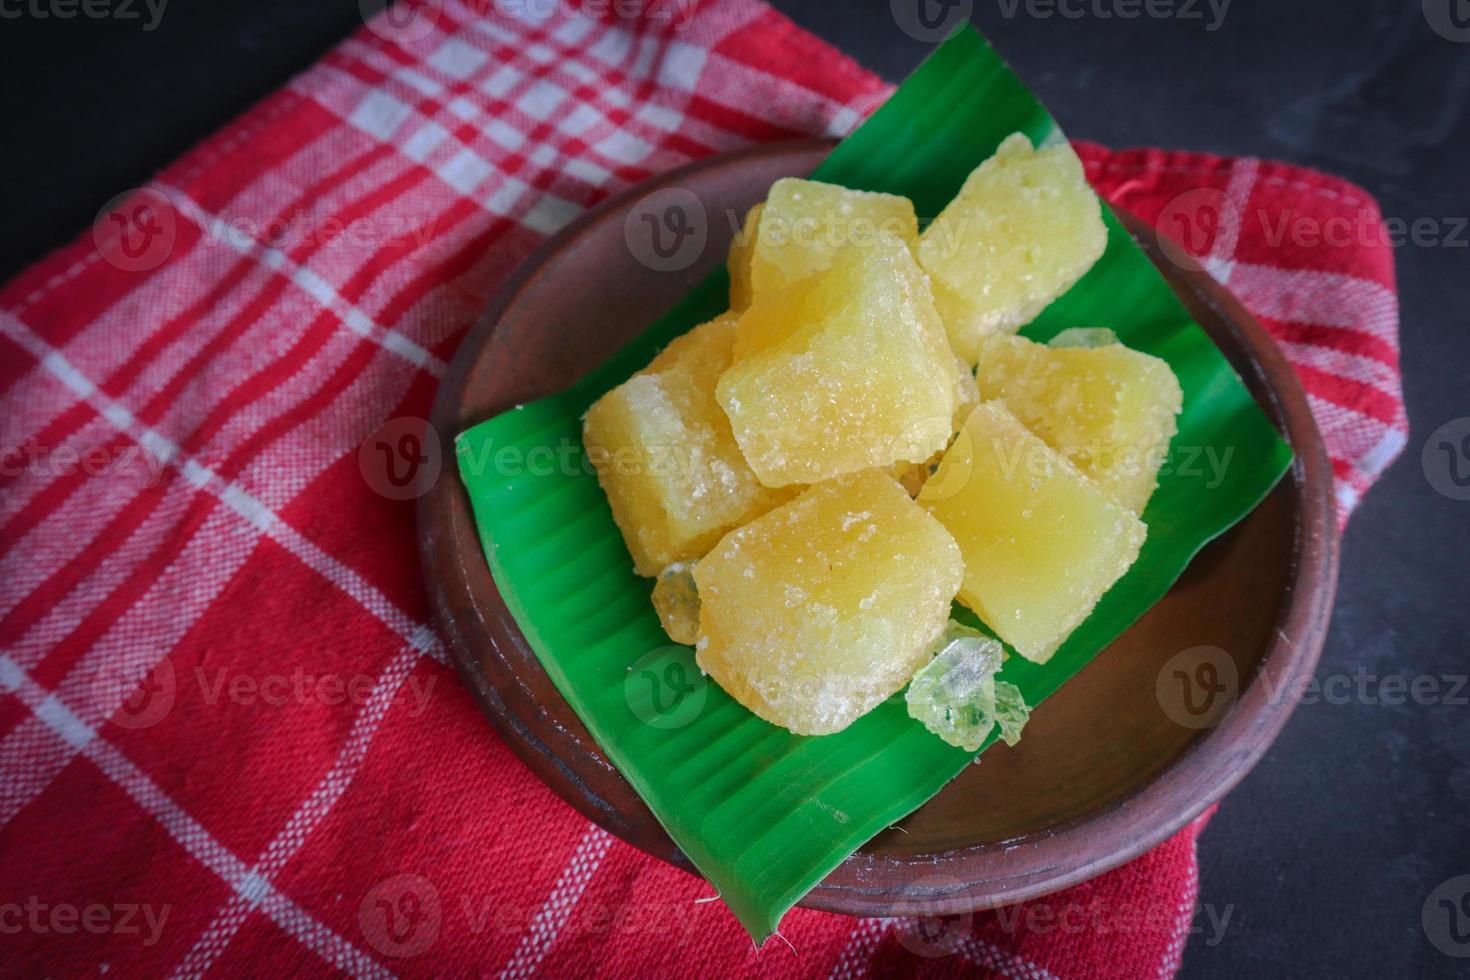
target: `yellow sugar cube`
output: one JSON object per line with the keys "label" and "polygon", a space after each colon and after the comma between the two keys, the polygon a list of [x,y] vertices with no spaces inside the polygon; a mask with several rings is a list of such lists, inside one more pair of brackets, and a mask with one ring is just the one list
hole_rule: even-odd
{"label": "yellow sugar cube", "polygon": [[730,420],[736,441],[759,481],[771,487],[814,483],[846,473],[901,462],[920,463],[944,446],[952,432],[958,385],[954,356],[946,344],[925,279],[904,241],[881,231],[869,245],[847,245],[837,251],[828,270],[784,290],[758,294],[753,306],[740,317],[733,362],[717,384],[717,400]]}
{"label": "yellow sugar cube", "polygon": [[729,694],[759,716],[799,734],[816,735],[838,732],[901,688],[927,660],[944,627],[964,570],[959,548],[941,524],[917,506],[894,480],[872,469],[811,487],[794,500],[726,535],[694,569],[701,606],[696,656],[699,666]]}
{"label": "yellow sugar cube", "polygon": [[735,317],[726,314],[675,340],[643,370],[596,401],[584,418],[584,444],[639,573],[650,577],[675,562],[700,558],[724,533],[791,497],[791,493],[765,488],[747,466],[735,442],[727,418],[714,399],[715,384],[730,362],[736,327]]}
{"label": "yellow sugar cube", "polygon": [[1157,484],[1157,474],[1176,429],[1176,416],[1183,406],[1180,385],[1166,361],[1116,343],[1097,347],[1053,347],[1013,336],[994,335],[982,343],[977,379],[985,400],[1000,399],[1023,424],[1129,509],[1141,514]]}
{"label": "yellow sugar cube", "polygon": [[965,572],[959,599],[1023,656],[1044,663],[1136,559],[1147,532],[1142,522],[1032,433],[999,402],[985,402],[974,411],[916,500],[950,531],[964,556]]}
{"label": "yellow sugar cube", "polygon": [[766,201],[752,209],[730,253],[731,308],[743,311],[755,295],[786,288],[829,267],[837,251],[848,245],[865,246],[873,241],[879,231],[892,234],[914,247],[918,241],[918,225],[912,202],[901,196],[856,190],[830,184],[795,178],[784,178],[773,183]]}
{"label": "yellow sugar cube", "polygon": [[1081,162],[1067,144],[1035,150],[1023,134],[1008,136],[994,156],[975,169],[956,196],[922,234],[917,250],[918,261],[932,279],[935,299],[955,351],[971,365],[977,363],[979,338],[990,332],[1012,332],[1027,323],[1082,276],[1104,252],[1107,237],[1099,201],[1086,182]]}

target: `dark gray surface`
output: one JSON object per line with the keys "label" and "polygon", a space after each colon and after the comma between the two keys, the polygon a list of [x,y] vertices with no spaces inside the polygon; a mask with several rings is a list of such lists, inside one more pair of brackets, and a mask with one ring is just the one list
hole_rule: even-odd
{"label": "dark gray surface", "polygon": [[[1420,923],[1426,897],[1441,882],[1470,870],[1470,689],[1428,705],[1377,703],[1378,677],[1463,677],[1470,620],[1470,504],[1436,493],[1421,466],[1421,447],[1439,425],[1470,415],[1470,250],[1461,244],[1399,249],[1404,374],[1411,422],[1410,448],[1360,508],[1346,535],[1337,612],[1318,677],[1346,677],[1346,696],[1302,705],[1267,759],[1224,803],[1202,841],[1202,902],[1230,920],[1217,944],[1204,914],[1184,960],[1184,976],[1433,976],[1470,973],[1470,959],[1452,959],[1431,946]],[[1046,5],[973,0],[973,18],[1074,135],[1118,146],[1152,144],[1279,158],[1335,171],[1374,192],[1388,217],[1435,219],[1446,233],[1470,212],[1469,46],[1436,35],[1418,1],[1235,0],[1214,32],[1208,2],[1202,19],[1032,16]],[[139,21],[0,21],[5,208],[0,209],[0,277],[85,228],[105,200],[149,174],[307,64],[358,23],[358,4],[260,0],[250,4],[171,4],[152,32]],[[900,79],[928,49],[899,31],[887,0],[778,0],[777,7],[890,80]],[[1424,0],[1430,9],[1470,16],[1466,0]],[[1095,11],[1098,0],[1064,0],[1068,10]]]}

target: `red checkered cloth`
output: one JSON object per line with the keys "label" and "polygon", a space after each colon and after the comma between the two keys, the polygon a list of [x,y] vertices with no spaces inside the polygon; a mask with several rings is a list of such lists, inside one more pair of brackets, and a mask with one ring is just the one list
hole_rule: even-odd
{"label": "red checkered cloth", "polygon": [[[358,448],[385,420],[424,415],[455,346],[501,284],[539,241],[603,196],[681,163],[762,140],[850,131],[890,88],[755,0],[711,0],[693,16],[671,2],[642,17],[592,16],[550,3],[546,20],[516,20],[509,4],[446,4],[371,23],[304,74],[101,216],[93,231],[23,274],[0,293],[0,528],[0,971],[29,975],[79,973],[105,964],[126,975],[231,971],[532,975],[751,972],[776,976],[988,972],[1031,977],[1170,975],[1190,934],[1213,926],[1196,912],[1196,825],[1137,862],[1040,902],[952,924],[942,957],[930,923],[792,912],[778,941],[757,952],[705,883],[614,840],[559,801],[493,736],[447,667],[417,575],[413,505],[365,479]],[[1372,199],[1338,180],[1265,161],[1078,147],[1101,193],[1150,220],[1183,209],[1195,250],[1264,321],[1298,367],[1332,455],[1343,516],[1404,444],[1392,261]],[[1347,226],[1335,246],[1304,233]]]}

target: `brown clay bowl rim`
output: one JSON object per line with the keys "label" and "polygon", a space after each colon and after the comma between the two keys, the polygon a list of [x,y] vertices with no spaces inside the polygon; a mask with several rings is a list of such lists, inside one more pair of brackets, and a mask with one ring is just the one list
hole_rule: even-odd
{"label": "brown clay bowl rim", "polygon": [[[957,914],[1033,899],[1085,881],[1137,857],[1168,839],[1231,790],[1263,756],[1296,705],[1292,695],[1316,668],[1335,594],[1338,555],[1331,468],[1304,391],[1280,349],[1245,307],[1202,269],[1171,251],[1171,278],[1217,313],[1243,357],[1230,358],[1297,455],[1286,480],[1294,499],[1296,536],[1290,582],[1268,647],[1229,714],[1150,779],[1087,814],[1016,839],[928,853],[889,855],[857,851],[800,900],[802,906],[852,915]],[[489,613],[475,600],[470,568],[488,578],[475,532],[473,553],[444,556],[443,522],[471,521],[467,495],[457,475],[445,475],[418,502],[419,542],[425,584],[449,653],[472,696],[514,752],[561,797],[601,827],[655,856],[688,869],[690,865],[647,812],[626,814],[588,785],[593,773],[617,773],[576,718],[570,727],[551,717],[512,668],[500,687],[482,674],[478,645],[488,645],[503,665],[514,668],[486,626],[498,613],[524,649],[529,649],[497,593]],[[466,425],[457,409],[476,358],[505,316],[551,257],[655,190],[677,185],[701,169],[777,155],[826,152],[834,141],[817,139],[775,142],[694,162],[629,188],[585,213],[542,244],[527,258],[462,342],[437,393],[430,422],[441,438],[452,439]],[[1123,211],[1116,213],[1152,258],[1160,255],[1154,229]],[[530,719],[550,721],[550,738],[581,751],[581,758],[566,758],[535,731]],[[467,601],[474,614],[463,623],[454,611],[454,600]],[[525,669],[542,671],[532,656]],[[895,890],[895,876],[908,882]]]}

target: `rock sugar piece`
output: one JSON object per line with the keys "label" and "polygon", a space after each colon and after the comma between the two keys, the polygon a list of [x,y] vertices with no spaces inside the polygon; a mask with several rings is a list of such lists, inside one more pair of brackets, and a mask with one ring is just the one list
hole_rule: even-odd
{"label": "rock sugar piece", "polygon": [[953,430],[959,383],[953,352],[948,349],[925,279],[905,243],[881,230],[870,244],[841,247],[826,272],[803,280],[790,288],[758,295],[752,307],[740,317],[733,362],[717,384],[717,399],[730,421],[736,441],[759,481],[771,487],[813,483],[871,467],[923,462],[946,444]]}
{"label": "rock sugar piece", "polygon": [[1002,739],[1014,746],[1030,713],[1017,689],[1008,683],[996,681],[996,673],[1002,665],[1003,653],[1000,643],[976,630],[951,621],[939,641],[935,658],[915,674],[906,693],[908,713],[947,743],[972,752],[978,750],[995,727],[1000,724]]}
{"label": "rock sugar piece", "polygon": [[999,402],[985,402],[974,411],[916,500],[952,533],[964,556],[965,576],[958,598],[1019,653],[1035,662],[1045,662],[1136,559],[1147,530],[1140,520],[1033,434]]}
{"label": "rock sugar piece", "polygon": [[700,558],[723,534],[794,495],[765,488],[743,460],[725,415],[714,399],[715,383],[730,363],[736,328],[734,316],[726,315],[697,328],[670,344],[648,367],[602,397],[589,409],[584,420],[584,444],[639,573],[651,577],[675,562]]}
{"label": "rock sugar piece", "polygon": [[1092,327],[1073,327],[1062,330],[1046,343],[1052,348],[1067,348],[1071,347],[1092,348],[1120,344],[1119,339],[1114,331],[1108,328]]}
{"label": "rock sugar piece", "polygon": [[1141,514],[1157,485],[1157,474],[1177,428],[1176,417],[1182,408],[1182,391],[1166,361],[1115,343],[1097,347],[1054,347],[1011,336],[996,335],[984,339],[976,377],[985,400],[999,399],[1029,429],[1130,510]]}
{"label": "rock sugar piece", "polygon": [[755,295],[783,289],[828,268],[839,250],[848,245],[864,246],[872,242],[880,231],[894,235],[912,247],[918,242],[918,225],[912,202],[905,197],[850,189],[836,185],[795,178],[785,178],[774,182],[764,203],[752,209],[730,251],[731,308],[738,311],[746,309]]}
{"label": "rock sugar piece", "polygon": [[955,351],[971,365],[976,364],[980,337],[993,332],[1015,332],[1076,282],[1103,255],[1107,236],[1098,199],[1086,182],[1081,162],[1067,144],[1034,150],[1025,135],[1015,134],[1004,140],[996,154],[971,173],[960,191],[923,233],[917,249],[918,261],[932,279],[935,299]]}
{"label": "rock sugar piece", "polygon": [[697,664],[734,698],[762,718],[799,734],[820,735],[839,731],[900,689],[927,659],[945,624],[963,573],[961,554],[949,532],[911,500],[893,478],[873,469],[811,487],[793,501],[728,534],[694,569],[701,607]]}
{"label": "rock sugar piece", "polygon": [[651,600],[667,635],[676,643],[692,645],[697,639],[700,603],[697,589],[693,576],[693,562],[678,562],[660,572],[651,595]]}

